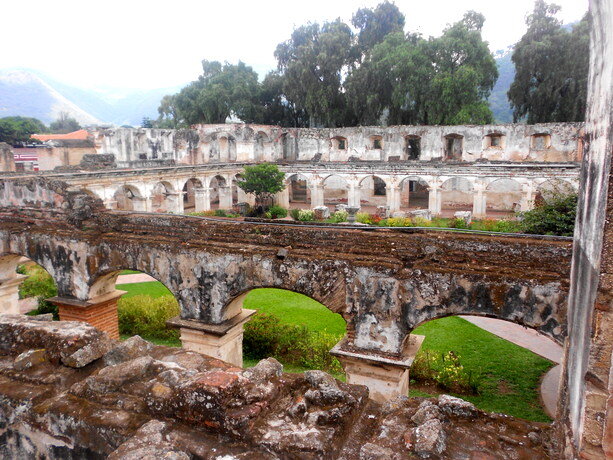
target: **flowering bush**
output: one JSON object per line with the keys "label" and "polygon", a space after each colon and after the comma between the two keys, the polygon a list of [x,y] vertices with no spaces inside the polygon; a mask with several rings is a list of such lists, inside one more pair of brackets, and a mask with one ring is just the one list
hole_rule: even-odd
{"label": "flowering bush", "polygon": [[435,384],[444,390],[458,393],[471,394],[479,394],[479,383],[470,372],[465,371],[459,357],[452,350],[446,353],[436,354],[432,354],[426,351],[418,354],[411,368],[411,378],[423,382],[430,382]]}

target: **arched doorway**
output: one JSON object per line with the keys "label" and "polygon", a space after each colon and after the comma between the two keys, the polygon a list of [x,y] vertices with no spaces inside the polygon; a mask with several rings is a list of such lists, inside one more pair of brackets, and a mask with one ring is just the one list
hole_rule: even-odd
{"label": "arched doorway", "polygon": [[414,177],[408,177],[402,180],[399,187],[400,195],[400,205],[401,209],[409,209],[413,210],[420,209],[428,209],[429,205],[429,190],[427,182],[421,178],[416,176]]}
{"label": "arched doorway", "polygon": [[441,209],[443,215],[452,216],[455,211],[472,211],[474,198],[473,193],[474,188],[471,181],[463,177],[455,177],[446,180],[441,186]]}
{"label": "arched doorway", "polygon": [[183,196],[184,203],[183,206],[185,211],[190,212],[195,211],[195,204],[196,198],[194,189],[203,188],[202,182],[198,179],[194,178],[189,178],[185,183],[182,189],[184,193]]}
{"label": "arched doorway", "polygon": [[340,176],[336,175],[330,175],[325,178],[322,183],[323,187],[324,204],[328,206],[334,206],[340,204],[348,204],[348,194],[349,186],[346,180]]}

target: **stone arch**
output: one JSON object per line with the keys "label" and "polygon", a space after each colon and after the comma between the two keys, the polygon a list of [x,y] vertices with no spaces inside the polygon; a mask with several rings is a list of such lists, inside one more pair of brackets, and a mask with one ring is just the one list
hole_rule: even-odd
{"label": "stone arch", "polygon": [[460,176],[452,177],[444,181],[441,185],[441,208],[449,210],[472,210],[473,206],[473,196],[474,186],[472,180]]}
{"label": "stone arch", "polygon": [[238,186],[237,182],[242,179],[242,176],[239,172],[231,176],[231,183],[232,203],[233,205],[241,201],[245,201],[246,194]]}
{"label": "stone arch", "polygon": [[55,276],[56,272],[55,268],[47,259],[34,256],[30,257],[15,253],[2,253],[0,256],[0,314],[20,314],[19,297],[19,288],[22,282],[26,280],[28,276],[24,274],[16,273],[19,265],[31,263],[39,267],[47,273],[52,279],[55,286],[57,287],[58,283]]}
{"label": "stone arch", "polygon": [[399,184],[400,202],[400,208],[428,209],[429,205],[429,188],[428,183],[424,178],[417,176],[410,176],[402,179]]}
{"label": "stone arch", "polygon": [[489,209],[503,211],[515,211],[519,210],[522,198],[522,185],[516,180],[509,178],[499,178],[490,182],[486,188],[487,206]]}
{"label": "stone arch", "polygon": [[347,180],[339,174],[330,174],[323,179],[322,184],[323,190],[324,204],[329,205],[344,204],[348,204],[348,197],[349,185]]}
{"label": "stone arch", "polygon": [[125,210],[129,211],[138,209],[134,204],[134,199],[141,200],[145,198],[142,192],[137,186],[130,184],[123,184],[114,192],[113,198],[116,203],[117,209],[121,210]]}
{"label": "stone arch", "polygon": [[369,175],[360,179],[358,184],[360,188],[360,201],[372,206],[383,206],[387,204],[387,192],[388,184],[384,179],[376,175]]}
{"label": "stone arch", "polygon": [[546,179],[538,184],[536,188],[538,193],[545,199],[555,195],[566,195],[576,193],[577,189],[576,185],[571,182],[564,179]]}
{"label": "stone arch", "polygon": [[310,199],[311,192],[309,186],[309,181],[307,177],[301,174],[297,173],[291,175],[286,178],[286,182],[287,188],[289,195],[289,201],[290,205],[293,203],[310,203]]}
{"label": "stone arch", "polygon": [[195,203],[196,199],[194,190],[199,188],[203,188],[204,186],[201,180],[197,178],[190,178],[185,181],[182,190],[184,193],[183,197],[184,203],[184,209],[187,210],[195,209]]}
{"label": "stone arch", "polygon": [[169,194],[175,193],[174,186],[170,182],[166,181],[158,181],[153,187],[151,191],[151,208],[153,212],[169,212],[169,204],[167,198]]}
{"label": "stone arch", "polygon": [[210,199],[211,207],[216,207],[221,209],[228,203],[224,203],[224,195],[228,190],[230,186],[228,183],[227,178],[219,174],[214,176],[209,179]]}

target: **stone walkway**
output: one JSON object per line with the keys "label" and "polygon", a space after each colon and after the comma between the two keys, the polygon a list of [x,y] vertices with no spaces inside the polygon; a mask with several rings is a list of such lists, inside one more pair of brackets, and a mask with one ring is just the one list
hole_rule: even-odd
{"label": "stone walkway", "polygon": [[463,316],[461,317],[481,328],[515,344],[531,351],[557,364],[548,371],[543,377],[541,382],[540,393],[545,411],[550,417],[554,417],[557,409],[558,393],[560,379],[561,369],[560,363],[562,359],[563,351],[562,347],[534,330],[520,325],[497,319],[477,316]]}
{"label": "stone walkway", "polygon": [[156,279],[144,273],[137,273],[135,274],[119,275],[117,279],[116,284],[128,284],[146,282],[157,281]]}

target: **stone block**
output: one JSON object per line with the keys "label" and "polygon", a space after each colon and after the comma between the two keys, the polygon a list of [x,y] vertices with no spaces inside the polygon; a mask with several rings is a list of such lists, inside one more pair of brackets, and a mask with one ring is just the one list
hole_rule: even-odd
{"label": "stone block", "polygon": [[458,211],[454,213],[454,218],[464,220],[464,222],[468,225],[470,225],[472,221],[472,212],[470,211]]}
{"label": "stone block", "polygon": [[313,208],[315,220],[321,220],[328,219],[330,216],[330,211],[328,207],[326,206],[320,206]]}
{"label": "stone block", "polygon": [[410,211],[407,213],[407,217],[415,218],[419,218],[427,220],[431,220],[432,218],[432,214],[430,210],[425,209],[422,209],[418,210]]}

